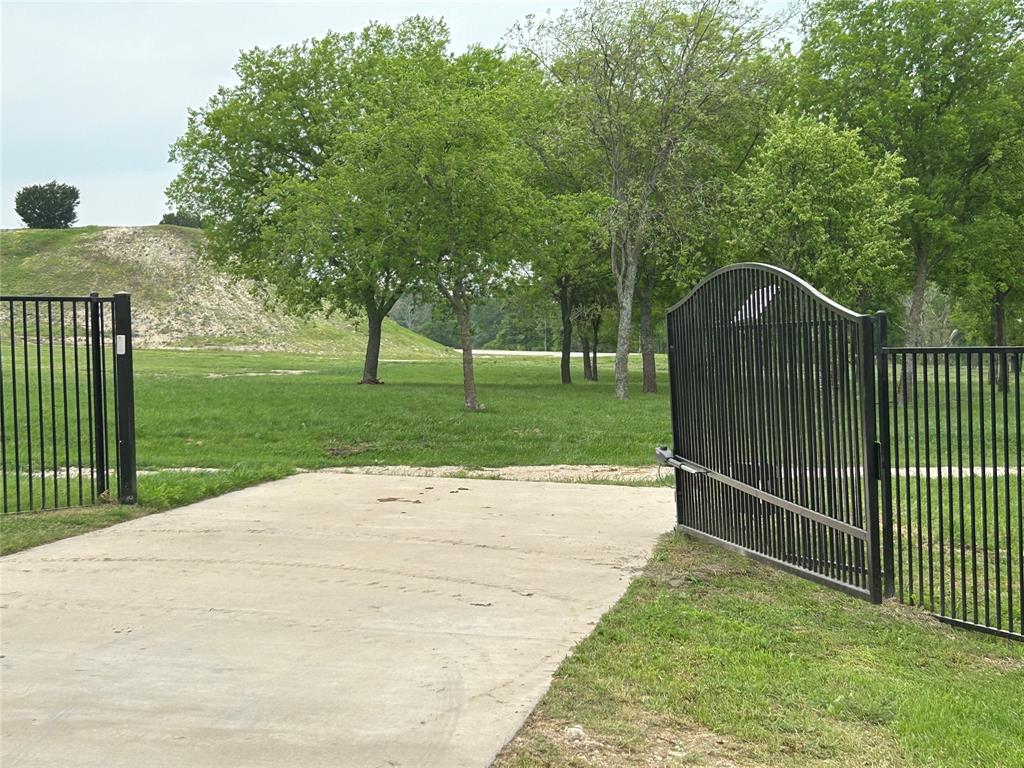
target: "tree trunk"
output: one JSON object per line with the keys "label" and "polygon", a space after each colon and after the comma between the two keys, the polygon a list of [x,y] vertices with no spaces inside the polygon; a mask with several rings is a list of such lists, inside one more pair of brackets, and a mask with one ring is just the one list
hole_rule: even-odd
{"label": "tree trunk", "polygon": [[619,313],[616,346],[615,369],[615,385],[616,397],[621,400],[629,399],[628,367],[632,326],[632,313],[637,274],[637,253],[634,245],[628,242],[621,246],[623,262],[620,270],[616,270],[616,288]]}
{"label": "tree trunk", "polygon": [[620,401],[629,399],[628,367],[629,363],[629,348],[631,339],[632,319],[632,299],[631,294],[628,299],[624,296],[619,302],[619,316],[616,346],[615,367],[615,388],[616,396]]}
{"label": "tree trunk", "polygon": [[[1003,291],[995,293],[993,308],[994,342],[995,346],[1006,346],[1007,342],[1006,323],[1006,304],[1007,292]],[[994,368],[990,375],[994,377],[1001,392],[1006,393],[1009,385],[1009,368],[1007,355],[993,355]]]}
{"label": "tree trunk", "polygon": [[472,341],[468,303],[462,298],[452,302],[455,310],[462,350],[465,406],[468,411],[475,412],[483,410],[483,406],[478,402],[474,376]]}
{"label": "tree trunk", "polygon": [[371,307],[367,307],[368,333],[363,372],[361,384],[381,384],[378,375],[378,370],[382,333],[382,324],[386,313],[382,313]]}
{"label": "tree trunk", "polygon": [[590,381],[594,380],[591,367],[590,346],[590,338],[585,328],[580,337],[582,354],[583,368],[583,376],[585,381]]}
{"label": "tree trunk", "polygon": [[906,341],[908,346],[924,346],[924,303],[928,277],[928,263],[926,253],[922,247],[915,247],[916,256],[915,279],[911,297],[911,301],[907,317],[907,337]]}
{"label": "tree trunk", "polygon": [[655,275],[653,269],[648,268],[645,273],[641,290],[640,313],[640,341],[643,375],[643,393],[657,393],[654,344],[652,324],[653,298]]}
{"label": "tree trunk", "polygon": [[[911,296],[911,301],[907,316],[907,328],[906,345],[911,346],[923,346],[925,342],[924,335],[924,304],[928,278],[928,266],[927,253],[923,245],[915,245],[914,249],[916,257],[915,278]],[[902,355],[902,375],[897,387],[897,401],[901,404],[907,404],[907,393],[903,384],[916,382],[916,355]]]}
{"label": "tree trunk", "polygon": [[1006,307],[1007,291],[995,292],[993,308],[993,343],[997,346],[1006,346],[1007,342],[1006,325]]}
{"label": "tree trunk", "polygon": [[592,360],[591,365],[592,381],[598,381],[598,368],[597,364],[598,356],[598,337],[601,320],[600,315],[592,320],[592,333],[593,333],[591,350]]}
{"label": "tree trunk", "polygon": [[564,277],[559,280],[558,300],[561,314],[562,329],[561,340],[561,384],[571,384],[571,359],[572,327],[571,310],[572,312],[571,290],[568,278]]}

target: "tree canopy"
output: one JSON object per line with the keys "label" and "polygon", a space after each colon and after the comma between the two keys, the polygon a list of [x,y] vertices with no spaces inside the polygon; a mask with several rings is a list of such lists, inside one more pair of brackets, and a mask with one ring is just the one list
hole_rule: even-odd
{"label": "tree canopy", "polygon": [[535,71],[521,59],[505,59],[497,49],[474,48],[452,60],[443,86],[417,114],[406,138],[406,157],[413,173],[409,180],[418,191],[420,204],[417,210],[420,246],[424,253],[423,274],[454,312],[462,346],[466,408],[472,411],[480,410],[473,372],[470,309],[475,301],[493,291],[517,271],[530,249],[532,213],[536,198],[526,180],[530,177],[532,157],[525,140],[531,129],[535,91],[541,86]]}
{"label": "tree canopy", "polygon": [[851,306],[869,310],[903,287],[904,243],[899,224],[910,207],[906,192],[914,186],[902,177],[902,159],[889,153],[876,162],[864,151],[857,131],[839,129],[806,117],[780,116],[744,171],[731,186],[726,212],[729,248],[745,260],[769,262],[802,276],[831,297]]}
{"label": "tree canopy", "polygon": [[661,199],[671,193],[666,187],[674,166],[691,162],[710,151],[706,129],[738,110],[736,104],[761,97],[758,61],[767,26],[738,2],[708,0],[685,5],[667,0],[639,0],[629,3],[602,0],[576,7],[556,18],[526,22],[514,32],[519,44],[535,58],[559,90],[564,126],[564,140],[597,171],[601,192],[615,202],[611,210],[609,254],[618,300],[619,323],[616,356],[616,394],[621,398],[629,397],[628,357],[633,319],[633,305],[640,264]]}
{"label": "tree canopy", "polygon": [[18,190],[15,197],[15,211],[28,228],[61,229],[68,228],[78,220],[76,210],[80,200],[80,192],[76,187],[54,181],[45,184],[29,185]]}
{"label": "tree canopy", "polygon": [[913,291],[907,320],[909,337],[914,341],[920,329],[925,287],[929,280],[950,276],[955,282],[964,271],[963,250],[965,228],[984,202],[984,185],[977,182],[1004,161],[1006,146],[1020,140],[1022,132],[1021,94],[1010,74],[1024,52],[1024,10],[1016,0],[897,0],[881,3],[852,0],[820,0],[812,4],[804,21],[805,37],[799,55],[797,105],[813,117],[829,117],[858,130],[878,156],[893,152],[904,159],[904,175],[917,180],[906,225],[913,265]]}

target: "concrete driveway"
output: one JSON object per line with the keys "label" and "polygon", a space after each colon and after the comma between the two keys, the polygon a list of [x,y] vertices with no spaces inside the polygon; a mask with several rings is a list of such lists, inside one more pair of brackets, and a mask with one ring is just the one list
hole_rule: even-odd
{"label": "concrete driveway", "polygon": [[2,558],[2,766],[21,766],[281,766],[486,767],[543,694],[557,665],[620,595],[674,517],[671,490],[570,484],[371,476],[323,472],[300,475]]}

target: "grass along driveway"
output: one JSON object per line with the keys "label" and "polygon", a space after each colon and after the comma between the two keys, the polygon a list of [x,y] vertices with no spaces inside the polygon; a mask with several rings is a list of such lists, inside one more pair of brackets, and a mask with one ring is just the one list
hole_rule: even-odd
{"label": "grass along driveway", "polygon": [[1021,725],[1021,693],[1024,689],[1024,645],[943,626],[919,612],[891,603],[879,608],[703,543],[672,533],[662,540],[645,572],[559,669],[549,692],[496,764],[497,768],[535,768],[539,766],[872,766],[1024,766],[1024,729]]}

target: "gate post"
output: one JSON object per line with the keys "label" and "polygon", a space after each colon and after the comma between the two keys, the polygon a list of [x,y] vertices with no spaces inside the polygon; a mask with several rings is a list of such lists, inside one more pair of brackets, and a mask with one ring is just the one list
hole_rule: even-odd
{"label": "gate post", "polygon": [[[680,415],[676,403],[679,392],[680,383],[676,371],[676,367],[679,363],[678,359],[680,352],[677,348],[678,339],[673,332],[673,314],[671,310],[667,316],[668,363],[670,384],[670,410],[673,428],[673,441],[672,450],[674,455],[681,455],[681,438],[679,426]],[[682,494],[682,472],[678,467],[674,468],[676,512],[676,525],[684,525]]]}
{"label": "gate post", "polygon": [[865,474],[865,530],[867,534],[867,585],[871,602],[880,603],[882,599],[882,572],[880,552],[878,482],[879,476],[878,446],[876,440],[875,353],[874,322],[871,316],[862,316],[859,321],[860,341],[859,369],[861,390],[862,451]]}
{"label": "gate post", "polygon": [[114,370],[116,389],[116,411],[118,463],[118,501],[123,504],[133,504],[137,502],[137,488],[135,422],[130,294],[121,291],[113,296],[113,325],[115,337]]}
{"label": "gate post", "polygon": [[107,445],[107,423],[105,409],[105,379],[103,371],[102,332],[100,325],[102,313],[102,307],[98,292],[91,292],[89,299],[90,345],[93,410],[93,423],[92,427],[95,437],[95,451],[92,469],[96,496],[100,496],[107,491],[107,477],[108,471],[106,451]]}
{"label": "gate post", "polygon": [[876,315],[876,341],[878,401],[878,452],[880,484],[882,566],[883,570],[883,596],[892,597],[895,593],[895,572],[893,538],[893,518],[890,455],[890,410],[887,343],[887,314],[880,310]]}

